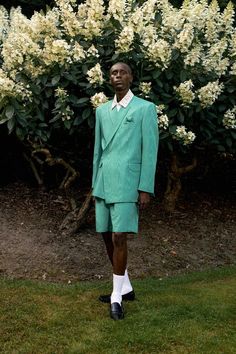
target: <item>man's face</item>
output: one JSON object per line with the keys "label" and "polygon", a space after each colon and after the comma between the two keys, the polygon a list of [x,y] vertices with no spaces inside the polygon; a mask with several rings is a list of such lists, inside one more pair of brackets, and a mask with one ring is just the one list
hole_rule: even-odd
{"label": "man's face", "polygon": [[128,91],[132,82],[133,79],[131,71],[128,65],[122,63],[118,63],[114,65],[113,65],[111,69],[110,70],[110,82],[116,92],[119,91]]}

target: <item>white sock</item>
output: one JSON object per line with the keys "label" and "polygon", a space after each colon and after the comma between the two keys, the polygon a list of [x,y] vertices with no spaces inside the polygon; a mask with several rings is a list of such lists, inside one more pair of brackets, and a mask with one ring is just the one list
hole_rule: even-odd
{"label": "white sock", "polygon": [[111,295],[111,303],[118,302],[120,305],[122,301],[122,297],[121,293],[125,275],[119,275],[113,274],[113,291]]}
{"label": "white sock", "polygon": [[126,268],[124,276],[124,280],[122,288],[122,290],[121,294],[123,295],[128,293],[132,291],[133,289],[133,287],[132,286],[129,278],[127,269]]}

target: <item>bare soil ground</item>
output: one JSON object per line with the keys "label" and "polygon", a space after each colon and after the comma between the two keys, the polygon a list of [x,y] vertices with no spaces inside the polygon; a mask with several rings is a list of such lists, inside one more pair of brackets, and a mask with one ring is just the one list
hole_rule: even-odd
{"label": "bare soil ground", "polygon": [[[105,253],[104,245],[99,235],[95,234],[94,223],[94,210],[91,211],[83,228],[73,236],[62,236],[59,230],[59,225],[69,210],[68,201],[62,193],[53,191],[48,192],[40,191],[20,183],[13,183],[0,188],[0,273],[4,276],[15,278],[38,279],[49,281],[73,282],[79,280],[110,279],[111,268]],[[140,234],[129,236],[129,271],[132,278],[139,278],[147,276],[156,276],[160,278],[178,273],[232,264],[236,264],[236,215],[235,196],[218,196],[208,193],[193,193],[180,202],[176,211],[171,215],[166,215],[157,199],[153,200],[149,208],[141,214],[140,223]]]}

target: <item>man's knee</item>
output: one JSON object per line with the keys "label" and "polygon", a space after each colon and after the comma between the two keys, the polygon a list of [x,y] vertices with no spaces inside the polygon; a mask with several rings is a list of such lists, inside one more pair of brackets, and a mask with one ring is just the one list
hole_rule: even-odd
{"label": "man's knee", "polygon": [[124,233],[113,233],[112,238],[114,247],[117,248],[122,248],[126,246],[127,235]]}
{"label": "man's knee", "polygon": [[113,244],[115,248],[122,248],[126,246],[126,241],[127,237],[125,233],[121,232],[114,232],[112,236],[112,238]]}

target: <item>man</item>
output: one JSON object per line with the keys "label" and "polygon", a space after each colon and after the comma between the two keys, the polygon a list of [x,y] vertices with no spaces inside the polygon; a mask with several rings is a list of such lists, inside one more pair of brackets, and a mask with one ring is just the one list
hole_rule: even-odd
{"label": "man", "polygon": [[135,300],[135,294],[129,279],[127,269],[127,233],[138,233],[138,210],[146,207],[150,200],[150,194],[153,194],[158,142],[157,114],[155,104],[134,96],[130,89],[133,78],[131,69],[126,63],[117,63],[110,68],[110,82],[115,92],[114,99],[98,107],[96,113],[95,141],[93,167],[93,179],[92,186],[95,199],[96,221],[96,231],[102,234],[108,255],[113,267],[113,290],[111,295],[103,295],[98,299],[103,302],[110,302],[110,315],[112,319],[117,320],[124,318],[122,300]]}

